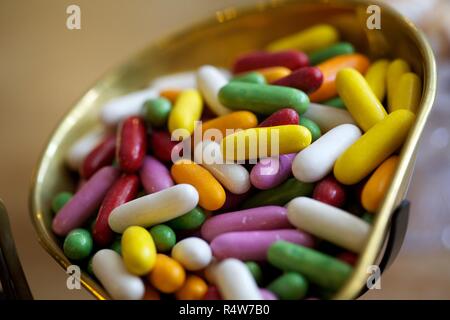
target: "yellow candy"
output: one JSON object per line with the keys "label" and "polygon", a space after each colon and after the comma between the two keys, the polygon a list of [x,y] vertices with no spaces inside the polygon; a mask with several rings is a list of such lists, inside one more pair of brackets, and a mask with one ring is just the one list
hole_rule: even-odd
{"label": "yellow candy", "polygon": [[334,174],[337,180],[342,183],[348,185],[358,183],[367,176],[379,165],[401,146],[406,138],[415,118],[414,114],[407,110],[397,110],[388,115],[386,118],[376,124],[342,154],[337,160],[334,166]]}
{"label": "yellow candy", "polygon": [[365,75],[365,78],[368,84],[379,101],[383,101],[385,96],[386,90],[386,76],[387,70],[389,63],[389,61],[385,59],[381,59],[376,61],[370,66]]}
{"label": "yellow candy", "polygon": [[270,68],[266,68],[255,70],[260,73],[261,73],[264,77],[267,83],[271,83],[279,79],[287,76],[291,74],[291,70],[285,67],[268,67]]}
{"label": "yellow candy", "polygon": [[333,26],[325,24],[319,24],[299,32],[275,41],[269,44],[267,48],[270,51],[278,51],[288,49],[297,49],[306,52],[310,52],[325,48],[338,42],[339,40],[339,33]]}
{"label": "yellow candy", "polygon": [[362,75],[357,70],[350,68],[344,68],[338,72],[336,79],[336,87],[339,95],[350,113],[359,126],[365,131],[367,131],[374,125],[385,118],[387,114],[384,108],[371,89]]}
{"label": "yellow candy", "polygon": [[129,272],[141,276],[150,272],[155,265],[156,257],[156,250],[154,242],[149,232],[144,228],[137,226],[132,226],[127,228],[123,234],[121,242],[121,247],[124,263]]}
{"label": "yellow candy", "polygon": [[308,146],[311,142],[312,137],[310,131],[305,127],[298,125],[283,125],[281,126],[255,128],[239,131],[225,137],[221,142],[222,153],[227,160],[240,160],[253,159],[275,155],[298,152]]}
{"label": "yellow candy", "polygon": [[396,91],[392,96],[392,100],[391,111],[402,109],[406,109],[411,111],[415,113],[417,110],[420,101],[422,88],[421,84],[421,80],[415,73],[409,72],[402,75],[399,80]]}
{"label": "yellow candy", "polygon": [[173,108],[169,116],[168,123],[168,128],[171,133],[177,129],[183,129],[187,130],[186,134],[181,135],[183,139],[189,137],[193,132],[195,128],[195,121],[198,121],[200,119],[203,107],[203,103],[201,95],[198,91],[193,89],[189,89],[181,92],[177,98]]}
{"label": "yellow candy", "polygon": [[388,109],[391,113],[392,109],[392,99],[397,91],[397,86],[399,82],[401,75],[405,73],[410,72],[410,68],[407,62],[401,59],[396,59],[388,65],[386,76],[387,87]]}

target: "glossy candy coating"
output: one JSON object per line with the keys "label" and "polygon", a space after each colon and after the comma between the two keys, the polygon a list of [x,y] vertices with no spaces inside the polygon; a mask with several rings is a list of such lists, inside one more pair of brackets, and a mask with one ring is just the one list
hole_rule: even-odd
{"label": "glossy candy coating", "polygon": [[233,67],[233,73],[236,74],[248,71],[271,67],[285,67],[291,70],[294,70],[309,65],[308,57],[303,53],[296,50],[284,50],[286,51],[272,52],[257,51],[244,54],[238,57],[235,61]]}
{"label": "glossy candy coating", "polygon": [[158,224],[160,225],[153,226],[149,231],[153,239],[158,252],[166,252],[172,249],[176,242],[176,235],[174,231],[168,226],[164,224]]}
{"label": "glossy candy coating", "polygon": [[227,79],[220,70],[214,67],[209,65],[201,66],[197,71],[196,78],[197,86],[202,94],[208,106],[214,114],[219,115],[224,115],[232,111],[228,109],[221,104],[217,96],[219,91],[223,86],[227,84]]}
{"label": "glossy candy coating", "polygon": [[291,108],[283,108],[273,113],[260,123],[258,127],[269,127],[276,126],[294,124],[292,125],[299,124],[299,116],[296,110],[295,110]]}
{"label": "glossy candy coating", "polygon": [[386,78],[387,70],[389,63],[389,61],[385,59],[381,59],[372,63],[368,69],[365,76],[367,83],[372,90],[375,95],[381,103],[383,101],[386,93]]}
{"label": "glossy candy coating", "polygon": [[200,207],[196,207],[187,213],[181,216],[171,220],[166,223],[170,227],[175,230],[191,230],[199,228],[202,225],[206,218],[206,215]]}
{"label": "glossy candy coating", "polygon": [[253,186],[259,189],[264,190],[273,188],[279,185],[285,181],[290,177],[292,172],[291,167],[292,167],[292,163],[297,153],[292,153],[290,154],[285,154],[277,156],[270,158],[261,159],[252,169],[250,175],[250,180]]}
{"label": "glossy candy coating", "polygon": [[108,135],[105,139],[90,152],[86,157],[83,162],[80,173],[83,178],[88,179],[97,171],[103,167],[111,164],[114,158],[116,149],[116,139],[115,135]]}
{"label": "glossy candy coating", "polygon": [[63,247],[64,253],[69,259],[76,260],[81,260],[89,256],[93,248],[93,242],[91,234],[85,229],[78,228],[80,229],[73,229],[66,237],[64,241]]}
{"label": "glossy candy coating", "polygon": [[351,54],[354,53],[354,48],[352,44],[347,42],[340,42],[335,44],[319,50],[312,52],[308,55],[311,65],[316,65],[336,56],[347,54]]}
{"label": "glossy candy coating", "polygon": [[177,300],[203,300],[204,296],[205,296],[208,289],[208,285],[206,283],[201,277],[194,275],[188,275],[184,284],[175,294]]}
{"label": "glossy candy coating", "polygon": [[393,96],[398,93],[397,88],[400,79],[403,74],[410,72],[410,66],[405,60],[401,59],[396,59],[388,64],[386,73],[387,93],[388,109],[391,113],[392,109]]}
{"label": "glossy candy coating", "polygon": [[315,122],[310,119],[305,117],[306,116],[302,116],[299,121],[299,125],[306,127],[310,132],[312,137],[312,142],[316,141],[317,139],[321,137],[322,133],[320,128]]}
{"label": "glossy candy coating", "polygon": [[[246,129],[256,127],[258,124],[258,120],[255,114],[251,112],[247,111],[234,111],[232,113],[212,119],[202,123],[202,129],[203,133],[210,129],[216,129],[220,131],[223,137],[227,135],[227,129]],[[206,135],[203,139],[207,139]]]}
{"label": "glossy candy coating", "polygon": [[186,277],[186,273],[180,263],[164,254],[157,254],[156,262],[152,271],[149,275],[148,278],[153,287],[160,291],[164,293],[173,293],[181,289],[185,281]]}
{"label": "glossy candy coating", "polygon": [[194,131],[195,125],[195,121],[198,121],[200,119],[203,108],[203,102],[202,97],[198,91],[193,89],[189,89],[183,91],[178,97],[175,103],[169,116],[168,123],[168,128],[170,133],[172,133],[178,129],[182,129],[186,131],[180,135],[184,138],[186,138],[191,135]]}
{"label": "glossy candy coating", "polygon": [[337,126],[344,124],[352,124],[356,125],[355,121],[351,115],[347,110],[334,108],[324,105],[314,103],[310,103],[310,105],[308,109],[303,116],[315,122],[319,127],[323,134]]}
{"label": "glossy candy coating", "polygon": [[303,67],[292,72],[292,73],[285,77],[272,82],[273,85],[284,86],[295,88],[301,90],[306,93],[310,93],[313,92],[319,88],[323,81],[323,76],[321,71],[316,67]]}
{"label": "glossy candy coating", "polygon": [[144,122],[140,117],[129,117],[123,121],[119,129],[117,147],[117,158],[121,169],[126,172],[132,173],[140,169],[146,153],[147,144],[146,139],[146,130]]}
{"label": "glossy candy coating", "polygon": [[347,193],[344,187],[332,176],[328,176],[316,184],[313,194],[313,199],[339,208],[343,207],[347,198]]}
{"label": "glossy candy coating", "polygon": [[396,110],[403,109],[409,110],[415,113],[417,112],[419,106],[422,90],[421,80],[416,74],[411,72],[403,73],[400,78],[396,88],[396,92],[392,94],[390,109],[391,112]]}
{"label": "glossy candy coating", "polygon": [[174,185],[172,178],[168,169],[162,163],[152,156],[146,156],[144,160],[143,164],[140,170],[140,176],[143,186],[145,190],[148,194],[157,192],[165,189],[170,187]]}
{"label": "glossy candy coating", "polygon": [[297,300],[302,299],[306,295],[308,288],[308,283],[306,279],[301,275],[297,273],[293,272],[287,272],[277,278],[270,283],[267,287],[267,289],[274,293],[278,298],[285,300]]}
{"label": "glossy candy coating", "polygon": [[195,271],[203,269],[209,265],[212,259],[212,252],[210,247],[208,243],[204,240],[200,238],[196,237],[190,237],[182,240],[177,243],[173,248],[171,254],[174,259],[181,263],[184,268],[190,271]]}
{"label": "glossy candy coating", "polygon": [[171,156],[173,148],[177,146],[178,142],[171,140],[171,135],[166,131],[153,131],[151,135],[150,140],[151,148],[155,157],[160,161],[167,162],[171,161]]}
{"label": "glossy candy coating", "polygon": [[52,209],[54,213],[60,212],[58,211],[73,197],[73,193],[69,192],[60,192],[53,198],[52,203]]}
{"label": "glossy candy coating", "polygon": [[146,121],[151,127],[160,128],[166,125],[172,106],[171,102],[165,98],[161,97],[159,98],[151,99],[146,101],[143,106],[143,114]]}
{"label": "glossy candy coating", "polygon": [[152,237],[146,229],[138,226],[132,226],[127,228],[123,234],[121,241],[121,250],[124,263],[128,271],[136,275],[141,276],[146,274],[151,271],[155,264],[156,258],[156,248]]}

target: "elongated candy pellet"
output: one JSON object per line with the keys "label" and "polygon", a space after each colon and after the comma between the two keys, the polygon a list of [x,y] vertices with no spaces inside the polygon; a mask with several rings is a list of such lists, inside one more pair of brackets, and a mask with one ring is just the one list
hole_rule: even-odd
{"label": "elongated candy pellet", "polygon": [[284,108],[277,111],[272,114],[259,124],[259,127],[268,127],[284,125],[294,124],[299,124],[299,116],[296,110],[295,110],[291,108]]}
{"label": "elongated candy pellet", "polygon": [[140,170],[140,177],[144,188],[147,193],[154,193],[165,189],[170,187],[174,185],[172,178],[168,169],[159,161],[155,158],[151,156],[146,156],[144,160],[143,164]]}
{"label": "elongated candy pellet", "polygon": [[252,185],[257,188],[263,190],[274,188],[282,183],[286,180],[291,176],[291,171],[292,163],[296,155],[295,153],[280,155],[276,157],[261,159],[252,169],[250,175],[250,180]]}
{"label": "elongated candy pellet", "polygon": [[305,112],[304,116],[313,121],[318,125],[323,133],[328,131],[337,126],[344,124],[352,124],[356,125],[355,121],[351,115],[347,110],[339,109],[318,104],[314,103],[310,103],[308,110]]}
{"label": "elongated candy pellet", "polygon": [[186,134],[183,134],[182,137],[185,138],[192,134],[194,130],[195,126],[195,121],[198,121],[200,119],[203,108],[203,103],[202,98],[200,94],[197,90],[189,89],[182,92],[178,97],[169,116],[168,123],[168,128],[170,133],[172,133],[177,129],[182,129],[186,130]]}
{"label": "elongated candy pellet", "polygon": [[216,68],[212,66],[206,65],[199,68],[196,75],[197,85],[205,100],[208,106],[214,114],[218,115],[222,115],[232,112],[225,107],[219,102],[218,97],[218,93],[221,88],[228,82],[225,76]]}
{"label": "elongated candy pellet", "polygon": [[269,52],[259,51],[247,53],[242,55],[237,58],[233,66],[233,73],[237,74],[242,72],[255,70],[263,68],[274,67],[285,67],[291,70],[294,70],[308,65],[309,63],[307,56],[302,52],[295,50],[284,50],[286,51],[273,52]]}
{"label": "elongated candy pellet", "polygon": [[312,52],[308,55],[311,65],[315,65],[327,60],[333,57],[340,55],[349,54],[354,53],[354,48],[352,44],[347,42],[340,42],[325,48]]}
{"label": "elongated candy pellet", "polygon": [[395,59],[394,61],[390,62],[387,68],[386,75],[387,90],[387,94],[388,110],[392,111],[392,102],[393,97],[397,92],[397,86],[399,83],[400,77],[405,73],[410,72],[410,66],[405,60],[401,59]]}
{"label": "elongated candy pellet", "polygon": [[90,131],[74,142],[72,146],[69,149],[65,156],[66,162],[71,170],[76,170],[80,169],[82,164],[84,160],[87,156],[105,137],[106,129],[102,127],[97,127]]}
{"label": "elongated candy pellet", "polygon": [[259,72],[255,71],[251,71],[251,72],[244,73],[236,76],[229,81],[245,82],[257,84],[266,84],[266,80],[264,76]]}
{"label": "elongated candy pellet", "polygon": [[111,165],[115,155],[116,145],[116,137],[114,134],[110,134],[89,153],[84,160],[80,171],[80,175],[85,179],[89,179],[94,173],[104,166]]}
{"label": "elongated candy pellet", "polygon": [[203,139],[207,140],[208,138],[205,133],[210,129],[215,129],[219,130],[223,137],[227,135],[227,129],[229,130],[246,129],[256,127],[258,123],[258,119],[254,113],[247,111],[237,111],[212,119],[202,123],[202,130],[204,134]]}
{"label": "elongated candy pellet", "polygon": [[321,137],[322,133],[320,128],[315,122],[310,119],[309,119],[304,116],[302,116],[299,121],[299,125],[301,125],[305,127],[310,131],[312,138],[312,142],[316,141],[317,139]]}
{"label": "elongated candy pellet", "polygon": [[117,151],[117,157],[120,168],[124,171],[130,173],[136,172],[142,165],[145,155],[147,147],[146,130],[144,122],[140,117],[128,117],[121,123],[118,134]]}
{"label": "elongated candy pellet", "polygon": [[366,73],[365,78],[368,84],[379,101],[383,102],[386,92],[386,78],[387,70],[389,63],[389,61],[385,59],[380,59],[371,64]]}
{"label": "elongated candy pellet", "polygon": [[323,81],[323,76],[321,71],[316,67],[304,67],[299,69],[292,72],[292,73],[285,77],[272,82],[273,85],[292,87],[301,90],[306,93],[310,93],[314,91],[319,88]]}
{"label": "elongated candy pellet", "polygon": [[416,113],[420,102],[421,94],[422,91],[421,80],[415,73],[409,72],[404,74],[400,77],[399,82],[397,86],[396,92],[392,94],[391,112],[396,110],[403,109],[409,110]]}
{"label": "elongated candy pellet", "polygon": [[277,80],[287,76],[292,72],[289,68],[283,67],[270,67],[268,68],[258,69],[257,72],[264,76],[265,79],[267,83],[271,83]]}

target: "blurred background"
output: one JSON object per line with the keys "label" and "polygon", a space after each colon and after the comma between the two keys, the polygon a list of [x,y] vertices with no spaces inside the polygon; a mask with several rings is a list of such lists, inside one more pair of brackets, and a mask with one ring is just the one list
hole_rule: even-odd
{"label": "blurred background", "polygon": [[[74,103],[102,74],[151,42],[204,18],[214,16],[216,11],[234,5],[261,3],[257,0],[163,0],[0,0],[0,143],[2,152],[0,162],[0,195],[8,209],[18,252],[35,299],[93,299],[85,290],[67,290],[66,285],[66,274],[40,246],[30,221],[28,211],[28,192],[34,166],[52,131]],[[380,290],[373,290],[364,295],[362,299],[450,299],[450,85],[450,20],[444,15],[450,13],[450,0],[397,0],[389,2],[415,22],[426,32],[438,59],[439,86],[437,99],[421,142],[416,166],[408,196],[412,203],[411,217],[404,245],[396,261],[382,276]],[[67,30],[66,25],[66,9],[71,3],[81,7],[81,30]]]}

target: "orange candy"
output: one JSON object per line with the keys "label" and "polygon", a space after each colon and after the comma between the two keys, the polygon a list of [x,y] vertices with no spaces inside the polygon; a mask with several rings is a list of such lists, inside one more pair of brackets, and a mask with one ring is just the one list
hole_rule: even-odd
{"label": "orange candy", "polygon": [[184,269],[179,262],[163,254],[157,254],[156,263],[148,278],[153,287],[160,291],[164,293],[172,293],[177,291],[182,287],[184,283],[186,278],[186,274]]}
{"label": "orange candy", "polygon": [[162,97],[163,97],[169,100],[173,104],[174,104],[178,96],[182,91],[183,90],[175,89],[164,89],[159,93],[161,98]]}
{"label": "orange candy", "polygon": [[198,276],[194,275],[189,275],[186,280],[182,288],[178,290],[175,294],[178,300],[202,300],[205,295],[207,291],[208,287],[206,283],[203,279]]}
{"label": "orange candy", "polygon": [[262,74],[266,80],[267,83],[271,83],[277,80],[285,77],[289,75],[293,71],[285,67],[280,67],[272,67],[255,70],[256,71]]}
{"label": "orange candy", "polygon": [[243,129],[253,128],[258,125],[258,120],[255,114],[251,112],[247,111],[237,111],[213,119],[205,122],[202,125],[202,129],[203,133],[209,129],[218,129],[222,134],[224,138],[226,134],[226,129]]}

